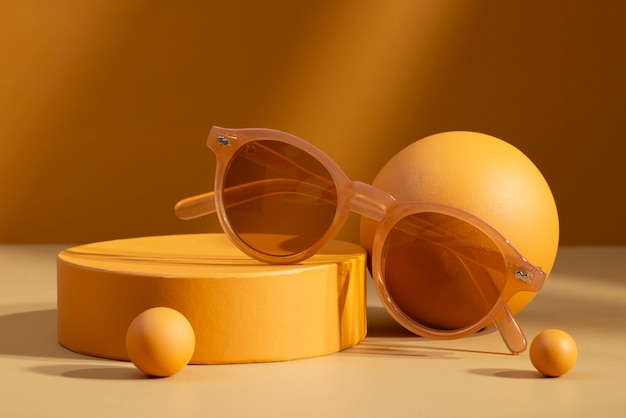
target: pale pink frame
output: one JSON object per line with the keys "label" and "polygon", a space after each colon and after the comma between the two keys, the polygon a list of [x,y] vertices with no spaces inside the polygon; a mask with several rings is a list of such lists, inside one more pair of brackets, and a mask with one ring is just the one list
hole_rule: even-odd
{"label": "pale pink frame", "polygon": [[[224,230],[233,243],[245,253],[258,260],[269,263],[297,263],[315,254],[336,236],[351,211],[379,222],[374,238],[372,253],[372,276],[378,294],[384,306],[395,320],[413,333],[426,337],[440,339],[458,338],[472,334],[494,322],[511,353],[519,353],[526,349],[527,341],[519,325],[509,310],[506,304],[514,294],[521,291],[536,292],[540,290],[545,280],[545,274],[519,254],[507,240],[493,228],[473,215],[451,206],[427,202],[397,202],[393,196],[368,184],[350,180],[334,161],[315,146],[297,137],[280,131],[265,129],[231,129],[212,127],[207,140],[207,146],[213,150],[217,159],[215,181],[215,191],[181,200],[175,207],[177,216],[182,219],[190,219],[216,212]],[[430,328],[416,322],[406,315],[396,304],[386,288],[384,277],[384,247],[387,236],[397,222],[409,215],[421,212],[435,212],[458,218],[477,228],[489,237],[498,247],[506,263],[506,283],[497,303],[481,321],[462,329],[452,330],[441,330]],[[327,169],[335,181],[337,192],[337,211],[331,226],[316,244],[303,252],[283,257],[269,256],[250,247],[239,238],[229,223],[223,203],[223,182],[231,158],[238,149],[249,142],[264,139],[285,142],[301,149],[319,160]]]}

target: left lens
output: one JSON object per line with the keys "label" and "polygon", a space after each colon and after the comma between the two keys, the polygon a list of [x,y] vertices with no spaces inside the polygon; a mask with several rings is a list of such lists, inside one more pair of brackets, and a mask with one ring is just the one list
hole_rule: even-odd
{"label": "left lens", "polygon": [[396,224],[387,237],[384,249],[384,279],[388,294],[400,310],[422,326],[440,330],[455,330],[472,326],[484,318],[495,305],[499,298],[505,282],[505,262],[496,244],[482,231],[470,224],[455,217],[438,213],[425,212],[409,215]]}
{"label": "left lens", "polygon": [[273,256],[286,256],[303,252],[319,241],[333,222],[337,207],[337,192],[334,180],[326,168],[315,158],[297,147],[283,142],[271,140],[257,140],[249,143],[240,148],[231,159],[225,175],[223,200],[226,216],[232,229],[245,244],[260,252]]}

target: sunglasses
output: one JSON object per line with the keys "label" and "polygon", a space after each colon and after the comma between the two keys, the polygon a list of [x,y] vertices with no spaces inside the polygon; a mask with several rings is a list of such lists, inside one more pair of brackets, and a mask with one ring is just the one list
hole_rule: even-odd
{"label": "sunglasses", "polygon": [[420,336],[436,339],[449,339],[467,336],[494,323],[511,353],[520,353],[526,349],[527,341],[519,325],[506,304],[517,292],[539,292],[545,280],[545,273],[522,257],[502,235],[482,220],[460,209],[442,204],[417,201],[397,201],[392,195],[365,183],[350,180],[332,159],[312,144],[287,133],[265,129],[228,129],[213,126],[206,143],[216,155],[217,162],[214,191],[182,200],[176,206],[176,215],[182,219],[191,219],[215,212],[227,236],[243,252],[260,261],[268,263],[297,263],[315,254],[335,237],[351,212],[377,221],[371,252],[371,273],[379,298],[392,317],[405,328]]}

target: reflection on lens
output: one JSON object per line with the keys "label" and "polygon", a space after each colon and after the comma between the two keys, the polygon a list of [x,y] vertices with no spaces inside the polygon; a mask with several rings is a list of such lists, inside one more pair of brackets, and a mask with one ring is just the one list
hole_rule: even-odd
{"label": "reflection on lens", "polygon": [[505,282],[505,264],[499,249],[492,240],[479,230],[466,222],[450,216],[434,213],[420,213],[408,216],[401,220],[390,233],[386,242],[386,258],[384,266],[384,277],[389,294],[400,309],[419,324],[439,330],[452,330],[468,327],[483,319],[497,301]]}
{"label": "reflection on lens", "polygon": [[334,218],[337,205],[336,186],[330,174],[318,160],[296,147],[279,141],[267,140],[258,140],[250,143],[239,149],[232,159],[225,175],[223,200],[228,220],[235,233],[249,246],[261,252],[276,256],[284,256],[302,252],[316,243],[328,229]]}

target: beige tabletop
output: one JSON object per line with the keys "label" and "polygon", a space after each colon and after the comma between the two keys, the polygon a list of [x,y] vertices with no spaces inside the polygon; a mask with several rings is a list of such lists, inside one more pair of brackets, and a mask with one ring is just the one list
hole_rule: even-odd
{"label": "beige tabletop", "polygon": [[188,366],[172,377],[159,379],[147,378],[130,363],[95,358],[70,352],[57,344],[56,336],[56,253],[68,245],[0,245],[0,417],[45,416],[115,417],[130,416],[177,417],[195,416],[214,417],[264,416],[277,417],[412,417],[422,416],[573,417],[577,416],[626,417],[626,247],[566,247],[560,249],[554,269],[541,293],[517,316],[529,340],[545,328],[560,328],[571,334],[578,343],[578,363],[569,373],[558,378],[544,378],[534,370],[527,353],[516,356],[508,354],[497,332],[489,329],[471,337],[453,341],[433,341],[411,335],[397,326],[387,315],[368,285],[368,335],[362,344],[342,352],[322,357],[285,362],[210,366]]}

